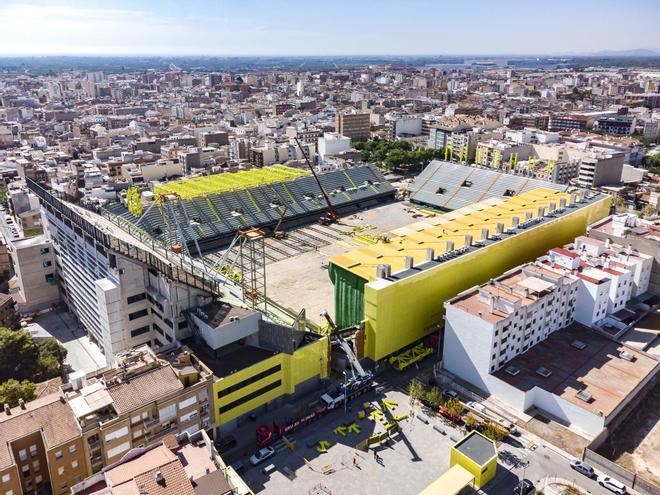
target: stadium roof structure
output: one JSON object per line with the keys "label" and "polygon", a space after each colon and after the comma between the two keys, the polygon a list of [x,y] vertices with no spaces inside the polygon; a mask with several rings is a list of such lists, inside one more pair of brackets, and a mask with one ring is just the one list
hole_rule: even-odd
{"label": "stadium roof structure", "polygon": [[442,161],[433,160],[416,178],[410,186],[410,201],[426,205],[443,210],[456,210],[472,204],[493,198],[506,198],[539,188],[552,189],[562,191],[566,189],[566,185],[557,184],[528,177],[485,168]]}
{"label": "stadium roof structure", "polygon": [[[544,214],[549,213],[553,204],[557,210],[557,215],[561,215],[560,203],[563,198],[569,208],[576,207],[571,202],[571,194],[547,188],[539,188],[506,199],[491,198],[472,205],[399,228],[390,232],[389,242],[361,248],[331,258],[331,263],[348,271],[369,282],[377,279],[377,265],[387,264],[391,266],[392,279],[406,278],[406,256],[412,256],[415,266],[427,260],[427,249],[433,248],[436,257],[447,251],[447,241],[451,241],[455,252],[463,248],[467,251],[496,242],[498,236],[515,235],[515,231],[522,231],[525,227],[525,222],[540,222],[544,220],[543,215],[539,216],[539,209],[543,208]],[[466,235],[472,236],[473,245],[466,245]],[[503,224],[504,232],[497,234],[498,224]],[[488,229],[489,239],[483,239],[484,229]],[[514,217],[518,218],[519,226],[514,228]],[[416,267],[410,274],[417,273],[420,268]],[[438,261],[430,261],[431,266]]]}
{"label": "stadium roof structure", "polygon": [[[140,216],[136,216],[123,203],[114,203],[105,207],[105,212],[131,227],[168,246],[185,244],[188,251],[195,256],[223,247],[231,241],[238,231],[252,227],[264,227],[275,226],[283,217],[285,223],[301,223],[313,221],[328,209],[322,194],[314,178],[301,170],[280,166],[269,166],[243,172],[222,174],[196,179],[169,182],[155,186],[156,193],[165,195],[164,201],[156,201],[150,206],[144,207]],[[350,211],[394,197],[395,190],[376,167],[369,165],[318,174],[319,181],[338,211]],[[203,253],[196,251],[197,244]]]}

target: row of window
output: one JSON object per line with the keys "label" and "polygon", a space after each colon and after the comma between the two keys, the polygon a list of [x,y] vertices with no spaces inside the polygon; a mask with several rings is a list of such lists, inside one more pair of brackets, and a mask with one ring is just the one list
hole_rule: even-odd
{"label": "row of window", "polygon": [[146,298],[146,293],[142,293],[127,297],[127,302],[128,304],[132,304],[143,300]]}
{"label": "row of window", "polygon": [[265,370],[250,377],[242,381],[223,389],[218,391],[218,398],[229,395],[230,394],[260,380],[277,372],[281,371],[281,365],[279,364],[275,366]]}
{"label": "row of window", "polygon": [[219,408],[220,414],[224,413],[268,392],[277,388],[282,384],[281,380],[278,380],[257,390],[226,405]]}
{"label": "row of window", "polygon": [[131,337],[133,338],[146,333],[150,331],[150,325],[145,325],[147,326],[143,326],[131,331]]}

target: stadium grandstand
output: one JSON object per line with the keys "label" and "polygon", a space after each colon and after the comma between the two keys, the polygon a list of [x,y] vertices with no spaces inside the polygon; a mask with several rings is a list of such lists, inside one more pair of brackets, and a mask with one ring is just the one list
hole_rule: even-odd
{"label": "stadium grandstand", "polygon": [[[156,200],[137,211],[121,203],[114,203],[104,207],[108,213],[125,221],[167,246],[180,245],[194,257],[228,245],[238,230],[254,227],[265,228],[275,226],[282,218],[288,227],[317,220],[328,208],[313,175],[304,170],[277,165],[246,171],[173,181],[155,185]],[[362,166],[319,174],[319,179],[334,207],[341,213],[347,213],[394,197],[395,190],[375,166]]]}
{"label": "stadium grandstand", "polygon": [[493,198],[507,198],[542,187],[562,191],[566,189],[565,185],[557,184],[519,175],[493,170],[443,161],[433,160],[423,171],[410,186],[411,193],[409,198],[411,202],[446,211],[456,210],[472,204]]}

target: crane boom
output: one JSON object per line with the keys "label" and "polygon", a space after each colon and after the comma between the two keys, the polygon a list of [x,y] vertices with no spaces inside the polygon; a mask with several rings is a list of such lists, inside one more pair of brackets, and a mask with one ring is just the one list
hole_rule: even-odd
{"label": "crane boom", "polygon": [[[322,186],[314,168],[309,159],[306,152],[299,141],[298,137],[294,137],[295,140],[302,153],[308,167],[312,173],[317,184],[322,193],[329,210],[328,215],[324,218],[326,223],[333,223],[337,220],[338,214],[336,210],[332,204],[330,199],[326,192]],[[322,223],[324,223],[323,218],[322,219]]]}

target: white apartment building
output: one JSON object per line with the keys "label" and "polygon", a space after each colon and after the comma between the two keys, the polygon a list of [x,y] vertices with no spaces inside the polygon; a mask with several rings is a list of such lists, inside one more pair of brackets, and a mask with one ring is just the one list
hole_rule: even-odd
{"label": "white apartment building", "polygon": [[514,269],[478,288],[469,289],[445,304],[445,338],[443,364],[445,368],[481,388],[487,389],[487,375],[498,370],[517,355],[525,352],[538,342],[547,338],[549,334],[574,322],[575,302],[578,289],[577,278],[555,272],[539,264],[531,263]]}
{"label": "white apartment building", "polygon": [[351,140],[349,138],[337,133],[333,133],[325,132],[323,137],[318,139],[318,147],[319,163],[324,163],[326,156],[336,155],[342,153],[351,149]]}
{"label": "white apartment building", "polygon": [[[570,248],[556,248],[535,262],[516,268],[481,286],[472,288],[445,302],[445,328],[442,365],[444,369],[521,411],[535,407],[567,422],[587,437],[597,436],[651,380],[660,367],[655,360],[581,325],[614,325],[612,316],[622,312],[632,295],[648,289],[652,259],[631,249],[580,236]],[[616,390],[607,386],[608,380],[617,380]]]}

